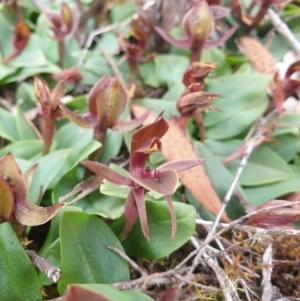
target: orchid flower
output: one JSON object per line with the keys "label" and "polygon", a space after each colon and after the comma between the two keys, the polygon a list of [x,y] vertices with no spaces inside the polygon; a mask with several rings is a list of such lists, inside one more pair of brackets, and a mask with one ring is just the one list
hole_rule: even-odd
{"label": "orchid flower", "polygon": [[24,49],[28,43],[30,36],[30,31],[27,25],[24,21],[23,21],[16,23],[14,29],[13,42],[14,48],[10,54],[8,54],[4,59],[3,57],[2,63],[5,64],[19,55]]}
{"label": "orchid flower", "polygon": [[82,115],[77,114],[71,111],[61,102],[60,106],[66,117],[81,127],[86,128],[94,129],[94,139],[103,143],[104,144],[107,129],[110,129],[121,132],[129,131],[134,129],[141,125],[150,112],[147,112],[137,119],[130,121],[123,121],[119,119],[124,110],[128,99],[127,93],[120,83],[117,77],[112,78],[106,75],[91,89],[88,99],[88,105],[89,113]]}
{"label": "orchid flower", "polygon": [[205,131],[204,124],[202,116],[202,111],[209,109],[213,109],[210,103],[215,97],[220,96],[217,94],[203,91],[204,87],[204,81],[210,72],[215,68],[215,64],[207,62],[208,63],[198,62],[193,62],[188,68],[184,74],[183,78],[183,82],[186,88],[182,94],[177,102],[177,110],[180,114],[179,120],[178,122],[181,127],[185,127],[190,117],[193,116],[197,124],[200,135],[203,142],[205,138]]}
{"label": "orchid flower", "polygon": [[106,166],[97,162],[87,161],[82,161],[81,164],[96,174],[117,185],[131,188],[126,200],[124,212],[125,218],[125,227],[120,237],[125,238],[131,231],[138,216],[139,216],[143,235],[149,240],[149,233],[144,195],[148,191],[153,191],[164,195],[170,211],[172,222],[172,238],[176,233],[176,218],[171,196],[176,190],[178,178],[178,173],[201,164],[205,160],[201,159],[191,159],[171,161],[163,165],[152,171],[146,165],[146,161],[151,154],[161,150],[162,145],[160,140],[167,131],[169,126],[167,121],[160,115],[153,123],[143,127],[138,130],[133,134],[131,142],[130,169],[128,176],[123,176]]}
{"label": "orchid flower", "polygon": [[64,2],[62,2],[60,13],[49,9],[39,0],[35,0],[35,2],[38,7],[43,13],[50,22],[51,23],[50,27],[54,34],[54,38],[58,43],[58,49],[60,64],[61,68],[63,64],[63,59],[65,48],[64,42],[67,36],[72,36],[78,28],[79,24],[79,17],[75,13],[75,11],[72,11],[68,4]]}
{"label": "orchid flower", "polygon": [[65,203],[60,203],[47,207],[38,206],[32,203],[27,200],[27,188],[28,184],[25,180],[31,177],[24,177],[12,154],[8,153],[7,155],[0,159],[0,223],[7,222],[12,222],[14,217],[21,225],[36,226],[45,223],[53,217],[60,209],[62,207],[66,205]]}
{"label": "orchid flower", "polygon": [[215,20],[222,18],[228,14],[230,10],[221,6],[214,5],[210,6],[207,4],[206,0],[200,1],[194,1],[189,11],[187,12],[182,21],[182,26],[185,36],[184,38],[177,40],[172,37],[159,27],[155,27],[156,30],[165,40],[174,45],[181,48],[191,49],[191,62],[199,61],[202,49],[210,49],[220,45],[227,41],[231,37],[235,31],[237,27],[233,27],[228,30],[219,40],[213,41],[208,39],[212,33],[215,27]]}
{"label": "orchid flower", "polygon": [[55,121],[64,118],[64,117],[59,106],[61,98],[65,95],[65,91],[63,81],[60,81],[55,88],[51,91],[48,84],[42,79],[38,77],[34,78],[35,95],[40,105],[39,111],[40,119],[40,124],[43,138],[44,142],[43,155],[47,154],[49,152],[54,134],[56,129]]}
{"label": "orchid flower", "polygon": [[147,11],[141,10],[139,13],[137,18],[132,20],[130,24],[131,28],[130,35],[128,38],[122,37],[119,38],[120,47],[125,54],[127,58],[129,66],[133,73],[139,76],[139,72],[137,62],[146,62],[154,58],[155,54],[154,53],[147,55],[145,55],[146,46],[150,36],[153,30],[153,25],[151,17]]}

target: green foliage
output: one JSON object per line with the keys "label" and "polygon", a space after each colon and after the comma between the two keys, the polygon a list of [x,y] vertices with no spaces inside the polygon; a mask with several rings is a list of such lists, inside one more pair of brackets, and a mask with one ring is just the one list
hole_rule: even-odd
{"label": "green foliage", "polygon": [[112,246],[122,251],[124,251],[120,243],[117,238],[105,223],[99,217],[80,212],[64,212],[60,225],[61,251],[61,267],[63,275],[58,285],[59,290],[62,294],[69,283],[113,283],[115,282],[129,280],[129,268],[126,262],[116,254],[107,248],[107,246]]}
{"label": "green foliage", "polygon": [[5,301],[14,300],[19,300],[30,301],[43,298],[39,285],[37,274],[34,267],[15,233],[10,224],[6,223],[0,225],[0,257],[1,279],[0,284],[1,296],[1,300]]}
{"label": "green foliage", "polygon": [[[0,159],[11,152],[25,177],[28,190],[27,200],[43,207],[58,205],[62,199],[68,203],[51,220],[48,225],[40,225],[41,229],[0,221],[0,301],[20,300],[29,301],[43,299],[42,288],[54,284],[45,274],[34,267],[25,250],[35,248],[38,254],[62,270],[62,276],[56,287],[62,297],[68,285],[76,283],[100,293],[113,301],[155,301],[140,291],[119,291],[110,284],[137,278],[126,261],[107,247],[113,246],[140,263],[152,260],[162,260],[181,248],[186,251],[187,243],[195,232],[196,211],[204,220],[214,220],[215,216],[191,192],[175,175],[172,202],[177,221],[177,234],[171,239],[172,224],[171,211],[163,194],[150,190],[146,184],[134,180],[132,185],[116,185],[105,179],[89,183],[91,173],[79,162],[87,160],[99,162],[122,175],[143,181],[147,170],[157,186],[161,179],[154,176],[154,171],[171,158],[161,155],[167,147],[164,140],[147,141],[139,149],[139,155],[148,148],[147,156],[162,144],[162,151],[151,155],[144,165],[151,169],[141,169],[133,176],[131,146],[133,131],[117,132],[113,125],[99,134],[95,129],[104,125],[119,109],[116,99],[100,107],[97,94],[95,103],[91,106],[89,94],[94,85],[104,76],[118,76],[118,83],[124,83],[124,110],[120,119],[131,122],[137,112],[129,105],[134,104],[150,110],[156,116],[163,112],[163,117],[181,125],[183,131],[192,142],[196,156],[206,159],[203,166],[212,186],[220,200],[224,199],[239,167],[244,151],[227,165],[222,162],[240,148],[249,145],[248,135],[275,105],[269,91],[275,74],[261,74],[255,71],[252,60],[237,50],[236,41],[246,34],[241,27],[222,48],[202,49],[200,62],[216,64],[210,73],[204,76],[199,72],[186,87],[182,80],[190,64],[192,49],[181,49],[173,45],[164,53],[152,54],[150,48],[140,50],[140,45],[146,45],[151,37],[138,34],[143,26],[130,30],[130,20],[138,11],[134,4],[124,2],[112,5],[112,1],[103,1],[103,12],[87,20],[78,31],[65,34],[60,45],[49,19],[38,5],[38,1],[19,1],[18,4],[23,18],[30,30],[30,36],[23,50],[7,63],[0,63]],[[299,108],[277,115],[271,121],[273,128],[265,132],[254,148],[236,185],[236,191],[226,208],[227,215],[233,220],[245,215],[244,201],[250,206],[256,207],[274,199],[286,199],[289,194],[299,192],[300,164],[300,142],[299,135],[300,117]],[[0,6],[0,61],[14,50],[14,27],[18,18],[15,8],[6,6],[13,1],[5,1]],[[269,51],[279,62],[292,47],[282,35],[276,34],[270,41],[268,33],[273,27],[268,18],[261,21],[254,29],[257,34],[257,40],[269,46]],[[142,204],[133,202],[131,208],[138,210],[138,217],[132,230],[124,240],[122,233],[125,224],[124,207],[130,190],[140,187],[145,185],[145,194],[134,200],[145,199],[146,215],[140,215]],[[39,102],[39,95],[53,91],[58,81],[54,75],[76,67],[83,79],[65,78],[66,93],[57,99],[51,94],[44,103]],[[299,19],[293,17],[300,12],[297,1],[284,6],[281,15],[296,38],[300,37]],[[66,109],[81,114],[79,118],[86,119],[90,128],[80,127],[62,115],[60,100],[66,105]],[[202,87],[200,92],[213,93],[211,99],[202,99],[202,94],[193,97],[193,102],[185,99],[183,106],[188,112],[184,115],[179,105],[184,95],[194,92],[193,80]],[[82,46],[86,41],[87,34],[109,22],[113,24],[112,30],[107,27],[84,50]],[[44,153],[45,135],[43,131],[43,121],[52,133],[49,153]],[[65,1],[76,13],[70,20],[76,24],[81,16],[77,1]],[[204,140],[198,126],[200,122],[194,111],[189,111],[195,104],[203,118]],[[60,19],[61,2],[41,1],[57,12]],[[226,32],[235,21],[230,14],[220,27]],[[177,27],[171,30],[171,36],[177,39],[184,37],[184,30]],[[149,243],[142,232],[141,220],[149,225]],[[35,87],[34,76],[41,77],[49,87]],[[95,1],[80,1],[86,14]],[[6,174],[0,174],[3,185],[11,185]],[[0,190],[0,213],[6,204]],[[93,110],[104,119],[95,121],[92,116]],[[186,145],[180,145],[181,156],[185,155]],[[201,177],[193,180],[202,189]],[[22,226],[22,236],[15,230]],[[32,238],[35,243],[23,245]],[[134,98],[126,99],[135,90]],[[59,51],[60,46],[64,48],[63,55]],[[121,36],[125,45],[120,46]],[[176,137],[176,144],[182,144]]]}

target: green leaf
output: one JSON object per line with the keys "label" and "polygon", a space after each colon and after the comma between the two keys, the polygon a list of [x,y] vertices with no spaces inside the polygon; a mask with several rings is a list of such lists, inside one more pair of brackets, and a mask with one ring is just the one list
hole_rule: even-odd
{"label": "green leaf", "polygon": [[16,118],[16,123],[19,134],[22,140],[39,139],[39,138],[35,130],[34,129],[34,125],[29,123],[31,122],[27,120],[24,114],[20,108],[21,107],[17,107]]}
{"label": "green leaf", "polygon": [[[234,137],[248,129],[265,111],[268,105],[268,99],[265,91],[263,91],[258,95],[251,99],[248,98],[248,103],[246,103],[241,107],[238,105],[234,108],[231,109],[230,114],[226,113],[227,117],[221,121],[214,125],[206,129],[206,134],[207,138],[214,139],[225,139]],[[209,119],[209,115],[215,112],[211,112],[206,115],[205,121]],[[217,112],[221,115],[225,113],[222,112]],[[217,104],[213,103],[217,108],[219,108]]]}
{"label": "green leaf", "polygon": [[100,293],[105,296],[109,298],[113,301],[153,301],[155,300],[141,292],[137,291],[120,291],[107,284],[83,284],[85,285],[80,285],[88,289],[90,289]]}
{"label": "green leaf", "polygon": [[300,152],[300,141],[298,137],[290,134],[284,134],[286,135],[281,135],[276,137],[277,142],[276,144],[272,143],[268,144],[268,147],[278,154],[280,156],[287,162],[289,162],[293,159],[296,154]]}
{"label": "green leaf", "polygon": [[[206,127],[210,127],[228,119],[232,120],[232,122],[236,127],[240,126],[232,119],[241,111],[245,111],[253,107],[257,106],[261,107],[266,106],[268,102],[266,93],[267,87],[271,80],[271,76],[256,74],[240,74],[236,75],[234,74],[217,79],[209,79],[205,82],[207,83],[206,90],[210,92],[219,94],[221,97],[215,99],[212,103],[213,106],[223,111],[216,111],[212,111],[204,115],[205,125]],[[227,129],[223,127],[222,132]]]}
{"label": "green leaf", "polygon": [[122,146],[123,138],[124,134],[122,133],[115,132],[110,129],[108,129],[106,136],[105,142],[104,149],[98,161],[104,163],[105,163],[110,159],[116,157],[119,153]]}
{"label": "green leaf", "polygon": [[166,86],[171,87],[178,84],[182,82],[183,75],[189,64],[189,59],[186,57],[176,55],[164,54],[160,54],[155,57],[155,62],[156,76],[160,86]]}
{"label": "green leaf", "polygon": [[[128,256],[144,258],[158,260],[168,255],[176,250],[186,243],[194,232],[196,215],[195,208],[189,205],[177,202],[173,202],[177,220],[177,232],[174,238],[170,239],[171,235],[171,219],[169,209],[167,203],[164,201],[146,201],[146,207],[150,237],[150,243],[148,243],[141,230],[140,221],[136,222],[133,229],[122,244]],[[120,234],[124,225],[124,218],[122,218],[112,223],[112,228],[114,232]]]}
{"label": "green leaf", "polygon": [[[220,199],[223,200],[232,182],[233,177],[230,173],[226,168],[207,147],[200,142],[194,140],[194,146],[197,153],[201,158],[205,158],[204,166],[206,173],[210,179],[213,186]],[[244,212],[244,211],[240,203],[234,195],[226,208],[226,212],[227,212],[230,218],[235,219],[240,217]],[[196,199],[190,194],[188,197],[189,202],[191,202],[200,212],[204,212],[202,207]],[[243,195],[243,191],[238,184],[237,188],[239,192]],[[206,215],[211,214],[205,212]],[[205,216],[203,215],[203,219]]]}
{"label": "green leaf", "polygon": [[58,284],[58,289],[61,294],[65,291],[67,285],[74,283],[111,283],[129,280],[130,277],[128,264],[119,256],[107,248],[107,246],[112,246],[124,252],[120,243],[112,231],[99,217],[80,212],[65,212],[62,217],[60,227],[61,249],[61,263],[62,277]]}
{"label": "green leaf", "polygon": [[50,73],[50,74],[58,72],[62,70],[56,65],[51,63],[49,63],[46,65],[38,66],[22,68],[18,69],[18,71],[7,77],[1,81],[1,84],[8,84],[14,82],[16,82],[20,80],[20,78],[25,79],[35,75],[38,75],[42,73]]}
{"label": "green leaf", "polygon": [[136,11],[136,8],[134,4],[132,3],[121,3],[123,4],[118,4],[113,6],[110,11],[110,15],[112,22],[112,23],[121,22],[132,16]]}
{"label": "green leaf", "polygon": [[4,109],[0,107],[0,135],[1,137],[10,141],[13,141],[20,140],[20,138],[16,125],[16,121],[15,117],[11,113]]}
{"label": "green leaf", "polygon": [[57,133],[54,138],[57,142],[57,149],[62,149],[62,150],[67,148],[71,150],[70,154],[65,162],[62,166],[59,176],[61,177],[64,175],[74,167],[82,160],[87,158],[87,157],[101,146],[100,142],[92,140],[93,136],[93,130],[81,128],[75,124],[70,122],[63,126]]}
{"label": "green leaf", "polygon": [[141,77],[146,85],[151,86],[149,87],[159,88],[159,83],[155,75],[155,65],[153,61],[150,61],[139,65],[139,69],[141,76]]}
{"label": "green leaf", "polygon": [[168,119],[169,119],[170,115],[176,116],[180,115],[179,114],[176,108],[176,99],[170,100],[151,98],[145,98],[136,100],[135,99],[135,103],[142,106],[148,108],[146,109],[151,109],[157,114],[159,114],[164,111],[164,115],[163,116]]}
{"label": "green leaf", "polygon": [[28,194],[28,198],[31,202],[35,202],[40,199],[40,198],[48,187],[49,185],[57,176],[69,155],[71,150],[65,149],[63,150],[59,150],[51,153],[38,159],[35,163],[38,163],[38,167],[33,176],[31,184],[29,190]]}
{"label": "green leaf", "polygon": [[32,263],[18,239],[14,231],[9,223],[0,224],[0,266],[1,274],[0,289],[1,301],[10,301],[15,300],[30,301],[40,299],[42,299],[42,295],[35,269]]}
{"label": "green leaf", "polygon": [[244,142],[243,140],[235,139],[220,140],[216,140],[206,139],[205,142],[205,146],[210,149],[210,150],[216,157],[220,157],[220,161],[224,159],[230,155],[241,146]]}
{"label": "green leaf", "polygon": [[[124,205],[125,201],[124,198],[120,198],[108,196],[100,193],[98,189],[91,193],[82,199],[72,205],[82,208],[84,212],[93,214],[97,214],[103,217],[111,219],[115,219],[120,217],[124,212]],[[58,202],[59,197],[61,197],[72,191],[74,187],[78,184],[78,179],[74,177],[72,172],[61,179],[57,184],[53,190],[52,195],[52,203],[54,204]],[[70,202],[72,199],[70,197]]]}
{"label": "green leaf", "polygon": [[[54,247],[60,246],[60,241],[61,240],[57,241],[59,238],[59,230],[61,219],[62,216],[64,212],[77,211],[81,212],[82,210],[80,208],[72,206],[62,207],[61,209],[54,217],[51,221],[51,225],[46,237],[46,239],[42,247],[39,251],[39,255],[45,259],[49,261],[59,268],[60,268],[60,261],[57,259],[60,259],[60,250],[59,253],[59,257],[54,256]],[[40,272],[39,275],[40,283],[43,285],[49,285],[52,283],[44,273]]]}
{"label": "green leaf", "polygon": [[[130,188],[125,187],[121,187],[114,184],[104,179],[102,184],[100,187],[100,192],[103,194],[110,196],[114,196],[114,197],[126,199],[128,194],[130,190]],[[129,172],[119,166],[115,164],[110,164],[109,167],[113,170],[121,174],[121,175],[128,176]]]}
{"label": "green leaf", "polygon": [[[265,146],[261,146],[255,150],[251,155],[241,175],[239,183],[246,186],[254,186],[268,184],[280,181],[285,180],[294,176],[294,173],[286,162],[274,152],[269,148]],[[227,167],[232,174],[234,175],[240,163],[240,160],[235,160],[234,162],[230,163]]]}
{"label": "green leaf", "polygon": [[2,85],[2,81],[6,78],[12,75],[16,72],[16,68],[9,66],[1,64],[0,67],[0,82]]}
{"label": "green leaf", "polygon": [[216,64],[216,69],[214,69],[211,73],[211,74],[215,74],[218,76],[223,76],[229,74],[231,74],[231,70],[230,66],[227,61],[223,51],[217,48],[212,48],[214,49],[207,50],[203,49],[201,56],[201,62],[215,62]]}
{"label": "green leaf", "polygon": [[34,89],[33,84],[30,84],[26,82],[23,82],[19,84],[16,91],[15,100],[18,105],[22,110],[22,111],[26,111],[31,109],[35,107],[33,100],[35,99]]}
{"label": "green leaf", "polygon": [[274,137],[285,134],[292,134],[298,137],[299,131],[300,119],[300,115],[298,114],[286,114],[288,113],[284,114],[280,122],[280,123],[276,129],[273,134]]}
{"label": "green leaf", "polygon": [[267,185],[263,185],[254,187],[244,188],[245,196],[246,194],[246,199],[250,204],[254,206],[258,206],[268,201],[273,199],[277,199],[282,196],[286,195],[286,194],[299,191],[299,185],[300,171],[299,167],[295,169],[295,174],[294,176],[283,181],[274,183]]}
{"label": "green leaf", "polygon": [[[97,46],[96,48],[102,47],[102,49],[105,49],[105,52],[113,56],[117,53],[119,52],[119,48],[118,37],[112,32],[106,32],[108,33],[101,34],[99,41],[97,42]],[[108,65],[107,68],[109,68]]]}
{"label": "green leaf", "polygon": [[19,141],[13,142],[9,144],[0,150],[0,157],[4,156],[5,155],[9,152],[13,153],[14,157],[29,160],[33,159],[35,157],[42,152],[43,148],[43,141],[39,140],[28,140],[24,141]]}
{"label": "green leaf", "polygon": [[38,67],[45,66],[49,63],[48,62],[43,52],[40,48],[35,46],[38,44],[38,39],[39,37],[35,34],[31,34],[30,39],[28,44],[20,54],[15,58],[8,63],[8,65],[17,68],[34,67]]}

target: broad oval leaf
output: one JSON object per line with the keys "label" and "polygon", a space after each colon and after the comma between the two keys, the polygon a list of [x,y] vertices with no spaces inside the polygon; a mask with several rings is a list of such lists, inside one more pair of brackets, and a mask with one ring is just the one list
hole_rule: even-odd
{"label": "broad oval leaf", "polygon": [[62,149],[64,150],[59,150],[42,157],[33,163],[39,164],[37,169],[33,176],[29,190],[28,195],[28,200],[34,202],[38,201],[50,184],[57,176],[61,169],[65,161],[70,154],[70,149]]}
{"label": "broad oval leaf", "polygon": [[8,222],[0,225],[0,268],[1,274],[0,289],[1,301],[5,301],[20,300],[25,301],[40,300],[42,299],[42,295],[36,272],[34,266],[29,258],[11,226]]}
{"label": "broad oval leaf", "polygon": [[130,278],[128,264],[119,256],[107,248],[109,245],[119,249],[120,251],[124,251],[118,239],[107,225],[97,216],[79,212],[64,212],[61,221],[60,227],[61,249],[61,263],[62,277],[58,284],[59,293],[63,293],[68,285],[74,283],[111,283],[129,280]]}

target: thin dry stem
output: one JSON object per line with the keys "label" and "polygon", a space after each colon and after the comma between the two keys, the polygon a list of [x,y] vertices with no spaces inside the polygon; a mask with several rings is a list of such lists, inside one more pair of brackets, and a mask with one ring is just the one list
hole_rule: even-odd
{"label": "thin dry stem", "polygon": [[[208,245],[215,237],[214,234],[221,218],[229,202],[238,182],[241,175],[243,171],[254,148],[256,141],[260,139],[264,132],[266,127],[269,123],[270,119],[275,115],[276,111],[272,111],[265,117],[261,121],[258,127],[256,135],[252,138],[246,150],[242,160],[239,166],[232,182],[227,193],[226,194],[221,207],[211,228],[207,235],[203,245],[204,246]],[[200,260],[205,249],[201,245],[199,252],[194,259],[192,265],[187,274],[187,278],[191,275],[199,263]]]}
{"label": "thin dry stem", "polygon": [[[78,67],[81,67],[87,54],[88,50],[90,47],[95,37],[106,32],[112,31],[120,27],[124,27],[129,24],[132,20],[138,17],[138,14],[134,14],[133,16],[127,19],[120,23],[117,23],[102,27],[93,31],[89,34],[88,38],[82,51],[82,53],[78,62]],[[144,6],[143,4],[142,10],[146,10],[150,7],[156,3],[156,1],[155,0],[153,1],[148,1]]]}
{"label": "thin dry stem", "polygon": [[269,8],[268,10],[268,14],[270,18],[270,19],[277,31],[281,34],[288,40],[291,45],[293,49],[296,53],[300,54],[300,43],[299,41],[288,27],[281,19],[279,16],[273,9]]}
{"label": "thin dry stem", "polygon": [[142,269],[132,260],[124,253],[122,252],[118,249],[112,246],[107,246],[107,248],[111,250],[117,254],[123,259],[137,272],[142,276],[140,277],[147,277],[148,275],[148,273]]}

